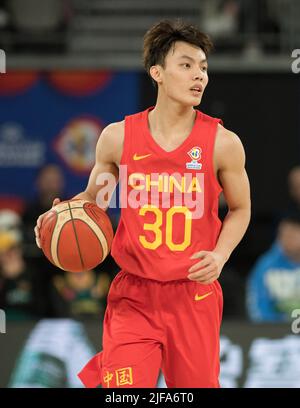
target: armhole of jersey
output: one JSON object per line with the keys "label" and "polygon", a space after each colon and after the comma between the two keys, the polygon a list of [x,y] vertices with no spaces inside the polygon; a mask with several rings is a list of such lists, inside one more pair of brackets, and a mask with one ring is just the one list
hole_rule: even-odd
{"label": "armhole of jersey", "polygon": [[211,134],[209,140],[209,147],[211,152],[210,157],[211,159],[209,164],[210,168],[211,177],[215,187],[219,195],[223,190],[223,189],[218,180],[214,170],[214,154],[216,138],[217,133],[218,129],[218,126],[219,122],[222,126],[223,124],[223,120],[214,118],[211,128]]}
{"label": "armhole of jersey", "polygon": [[124,136],[123,149],[120,161],[120,164],[127,164],[127,158],[131,148],[131,119],[129,116],[125,116],[124,132]]}

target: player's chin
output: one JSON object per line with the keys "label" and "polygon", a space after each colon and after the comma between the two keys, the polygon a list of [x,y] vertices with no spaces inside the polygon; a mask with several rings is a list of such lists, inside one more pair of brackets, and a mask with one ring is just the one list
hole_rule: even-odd
{"label": "player's chin", "polygon": [[180,102],[183,106],[190,107],[198,106],[200,104],[201,100],[201,98],[197,97],[188,98],[180,100]]}
{"label": "player's chin", "polygon": [[199,96],[193,96],[189,98],[189,105],[192,106],[197,106],[201,103],[202,95],[201,93]]}

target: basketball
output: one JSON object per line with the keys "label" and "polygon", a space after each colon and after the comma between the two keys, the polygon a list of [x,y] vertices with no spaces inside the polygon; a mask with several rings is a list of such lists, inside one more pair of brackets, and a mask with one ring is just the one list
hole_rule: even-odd
{"label": "basketball", "polygon": [[107,256],[110,250],[113,237],[113,229],[109,218],[105,211],[100,208],[95,204],[81,199],[76,199],[59,203],[48,212],[43,219],[40,231],[41,245],[43,252],[50,262],[62,269],[69,272],[80,272],[92,269],[101,263]]}

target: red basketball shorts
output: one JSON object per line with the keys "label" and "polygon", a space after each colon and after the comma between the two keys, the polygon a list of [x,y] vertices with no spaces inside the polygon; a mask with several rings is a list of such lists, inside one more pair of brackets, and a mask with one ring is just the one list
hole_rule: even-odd
{"label": "red basketball shorts", "polygon": [[155,387],[161,369],[168,387],[204,387],[208,388],[219,387],[219,337],[223,303],[222,291],[218,281],[207,285],[185,280],[164,282],[141,278],[121,270],[112,282],[108,296],[103,328],[103,351],[95,356],[78,375],[86,387],[96,387],[102,383],[102,387]]}

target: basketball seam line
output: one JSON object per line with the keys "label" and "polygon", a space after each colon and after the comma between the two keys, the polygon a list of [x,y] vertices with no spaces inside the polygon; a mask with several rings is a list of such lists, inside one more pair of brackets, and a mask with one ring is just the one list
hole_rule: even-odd
{"label": "basketball seam line", "polygon": [[[102,230],[102,224],[101,226],[101,230],[105,238],[107,245],[107,250],[106,257],[109,254],[110,250],[108,237],[106,233],[106,231],[105,233],[103,228]],[[104,249],[102,243],[103,242],[100,242],[101,244],[103,254],[104,256]]]}
{"label": "basketball seam line", "polygon": [[52,248],[53,240],[53,232],[55,231],[58,221],[58,214],[55,221],[55,224],[52,230],[51,235],[50,247],[50,251],[52,262],[55,266],[57,266],[61,269],[62,269],[62,267],[59,259],[58,250],[58,245],[61,233],[61,230],[59,233],[57,239],[57,244],[56,257],[59,264],[58,266],[55,261],[53,258]]}
{"label": "basketball seam line", "polygon": [[60,214],[64,212],[69,210],[70,208],[73,209],[81,209],[84,207],[79,207],[81,206],[77,207],[69,207],[64,209],[60,211],[56,211],[58,215],[59,214]]}
{"label": "basketball seam line", "polygon": [[[103,234],[106,241],[107,247],[107,253],[105,254],[104,249],[102,242],[100,240],[100,244],[102,249],[103,258],[104,256],[105,255],[105,258],[109,253],[110,251],[109,245],[108,243],[109,243],[107,234],[106,234],[102,225],[98,225]],[[107,215],[106,212],[105,215]]]}
{"label": "basketball seam line", "polygon": [[[90,225],[86,223],[85,225],[88,227],[91,232],[96,238],[102,251],[102,259],[101,263],[102,262],[105,256],[105,253],[103,245],[101,241],[98,236],[94,230]],[[103,234],[105,239],[106,239],[106,237],[104,233],[101,228],[101,230]]]}
{"label": "basketball seam line", "polygon": [[[64,270],[60,261],[59,256],[59,251],[58,253],[59,245],[59,241],[62,233],[62,229],[60,229],[59,233],[58,233],[56,249],[56,257],[59,264],[60,265],[56,265],[56,263],[54,263],[55,265]],[[56,222],[54,229],[55,228],[58,221],[58,216]],[[53,237],[52,238],[53,240]]]}
{"label": "basketball seam line", "polygon": [[80,260],[82,265],[83,270],[84,268],[84,263],[82,257],[82,256],[78,239],[77,232],[75,226],[74,217],[73,219],[72,209],[70,205],[70,203],[68,203],[69,210],[70,212],[71,220],[75,236],[77,246],[79,255],[80,256]]}

